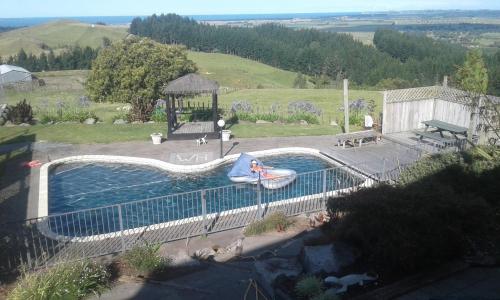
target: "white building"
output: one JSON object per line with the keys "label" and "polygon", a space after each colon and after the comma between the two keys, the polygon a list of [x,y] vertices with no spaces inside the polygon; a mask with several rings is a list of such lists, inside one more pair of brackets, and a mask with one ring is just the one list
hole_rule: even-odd
{"label": "white building", "polygon": [[22,82],[31,82],[32,80],[32,74],[27,70],[21,67],[3,64],[4,65],[0,65],[0,85],[4,85],[13,83]]}

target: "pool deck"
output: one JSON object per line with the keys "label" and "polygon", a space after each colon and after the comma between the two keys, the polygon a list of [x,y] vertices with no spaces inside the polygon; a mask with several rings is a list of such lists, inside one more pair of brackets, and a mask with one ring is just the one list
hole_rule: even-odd
{"label": "pool deck", "polygon": [[[38,142],[27,144],[16,144],[0,146],[0,154],[25,149],[31,153],[30,160],[38,160],[44,163],[69,156],[88,155],[112,155],[150,158],[181,165],[190,165],[207,163],[220,157],[220,140],[209,140],[208,144],[197,146],[196,142],[192,140],[185,141],[165,141],[160,145],[153,145],[151,141],[141,141],[106,144],[69,144]],[[303,147],[317,149],[340,162],[350,165],[356,165],[360,170],[369,174],[379,173],[389,170],[416,160],[419,156],[418,152],[401,144],[384,139],[377,143],[372,142],[365,144],[361,147],[348,147],[344,148],[336,146],[335,136],[299,136],[301,137],[259,138],[233,139],[228,142],[224,142],[223,149],[224,155],[286,147]],[[8,164],[6,175],[11,172],[20,173],[24,169],[26,176],[9,185],[2,184],[3,189],[15,189],[20,186],[23,188],[24,193],[9,192],[7,197],[2,204],[7,210],[2,209],[0,215],[5,215],[7,220],[17,220],[37,216],[39,176],[39,168],[26,169],[17,162]],[[15,209],[20,205],[22,209]]]}

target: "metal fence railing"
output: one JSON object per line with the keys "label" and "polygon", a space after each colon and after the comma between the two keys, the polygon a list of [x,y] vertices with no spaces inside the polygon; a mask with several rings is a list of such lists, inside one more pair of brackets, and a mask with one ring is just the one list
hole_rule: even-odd
{"label": "metal fence railing", "polygon": [[368,186],[377,181],[380,176],[360,175],[353,166],[343,166],[334,168],[299,174],[292,184],[273,190],[263,188],[261,184],[238,184],[159,197],[96,208],[50,215],[45,217],[13,222],[0,225],[0,273],[14,270],[22,264],[29,268],[35,268],[65,262],[120,252],[130,248],[138,242],[166,242],[245,226],[254,221],[276,211],[282,211],[288,216],[317,211],[325,209],[327,199],[342,193],[347,193],[364,186]]}

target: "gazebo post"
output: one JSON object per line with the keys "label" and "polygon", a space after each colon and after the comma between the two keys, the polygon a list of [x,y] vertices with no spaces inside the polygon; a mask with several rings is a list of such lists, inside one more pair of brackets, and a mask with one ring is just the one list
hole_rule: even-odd
{"label": "gazebo post", "polygon": [[167,137],[169,138],[171,135],[173,130],[172,127],[172,122],[171,105],[171,98],[168,94],[167,96],[166,110],[167,118]]}
{"label": "gazebo post", "polygon": [[217,131],[218,113],[218,97],[216,92],[213,92],[212,95],[212,105],[213,121],[214,131]]}

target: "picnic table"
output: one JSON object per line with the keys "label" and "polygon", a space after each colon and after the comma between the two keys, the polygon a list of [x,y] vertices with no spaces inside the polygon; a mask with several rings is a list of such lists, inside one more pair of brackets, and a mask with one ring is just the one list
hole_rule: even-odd
{"label": "picnic table", "polygon": [[[464,140],[456,135],[461,135],[465,138],[467,135],[467,128],[460,126],[437,120],[430,120],[421,122],[425,125],[425,131],[415,131],[414,133],[418,135],[420,141],[426,138],[432,140],[433,142],[445,147],[451,145],[456,145],[457,141]],[[452,136],[445,136],[445,132],[449,132]],[[429,128],[435,128],[431,131],[429,131]]]}

